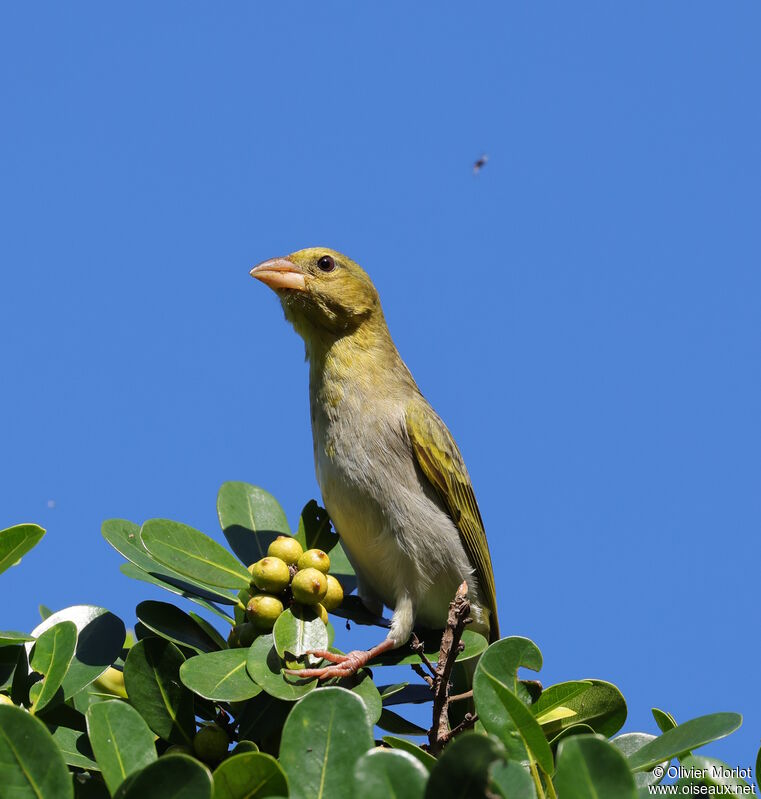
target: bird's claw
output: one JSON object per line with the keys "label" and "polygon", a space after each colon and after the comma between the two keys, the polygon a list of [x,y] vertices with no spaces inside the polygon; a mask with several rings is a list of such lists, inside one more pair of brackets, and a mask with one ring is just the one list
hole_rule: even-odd
{"label": "bird's claw", "polygon": [[332,664],[328,666],[298,670],[286,669],[282,673],[306,679],[316,678],[320,680],[349,677],[355,674],[366,665],[372,656],[371,651],[363,651],[357,650],[341,655],[324,650],[311,650],[304,654],[327,660]]}

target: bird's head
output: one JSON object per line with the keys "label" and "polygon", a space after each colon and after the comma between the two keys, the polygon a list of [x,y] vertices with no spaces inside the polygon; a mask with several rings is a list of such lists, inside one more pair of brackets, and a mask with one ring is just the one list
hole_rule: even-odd
{"label": "bird's head", "polygon": [[346,256],[328,248],[317,247],[300,250],[284,257],[267,260],[252,269],[250,274],[273,289],[281,300],[286,317],[305,340],[326,334],[339,337],[352,332],[381,309],[378,294],[369,277],[360,266]]}

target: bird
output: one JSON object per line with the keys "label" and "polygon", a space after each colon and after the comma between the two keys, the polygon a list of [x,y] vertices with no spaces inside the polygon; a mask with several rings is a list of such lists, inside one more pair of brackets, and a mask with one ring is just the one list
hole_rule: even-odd
{"label": "bird", "polygon": [[250,270],[250,275],[274,290],[280,301],[286,318],[304,341],[309,370],[309,394],[315,470],[324,505],[357,576],[359,598],[370,612],[380,616],[386,605],[392,612],[387,638],[372,649],[340,655],[320,650],[311,653],[330,662],[327,666],[299,671],[300,676],[323,678],[350,676],[377,656],[407,643],[416,624],[439,630],[446,625],[448,607],[459,587],[466,580],[471,610],[471,628],[495,641],[499,636],[494,574],[482,518],[464,460],[448,428],[422,394],[394,344],[383,313],[378,292],[365,270],[347,256],[326,247],[311,247],[262,262]]}
{"label": "bird", "polygon": [[488,154],[483,154],[474,162],[473,167],[473,174],[476,175],[481,171],[488,161]]}

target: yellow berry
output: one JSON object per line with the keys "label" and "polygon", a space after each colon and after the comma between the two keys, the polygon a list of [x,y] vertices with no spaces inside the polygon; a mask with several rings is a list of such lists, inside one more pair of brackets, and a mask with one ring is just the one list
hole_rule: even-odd
{"label": "yellow berry", "polygon": [[332,611],[341,605],[344,596],[342,587],[339,581],[331,575],[326,575],[327,585],[327,592],[321,603],[327,611]]}
{"label": "yellow berry", "polygon": [[193,755],[193,749],[189,746],[185,744],[174,744],[167,747],[163,754],[166,756],[174,754],[178,754]]}
{"label": "yellow berry", "polygon": [[328,573],[330,566],[330,560],[328,554],[319,549],[310,549],[303,553],[298,560],[297,565],[300,570],[311,568],[316,569],[324,574]]}
{"label": "yellow berry", "polygon": [[315,605],[321,602],[327,591],[327,580],[325,575],[316,569],[310,567],[297,572],[293,579],[291,586],[294,599],[301,604],[310,605]]}
{"label": "yellow berry", "polygon": [[0,693],[0,705],[4,704],[8,705],[12,705],[14,704],[12,700],[11,700],[9,696]]}
{"label": "yellow berry", "polygon": [[215,724],[210,724],[202,727],[195,735],[193,741],[193,749],[197,757],[205,762],[216,763],[223,759],[227,753],[229,745],[229,739],[227,733],[222,728]]}
{"label": "yellow berry", "polygon": [[314,609],[323,622],[323,623],[327,625],[329,621],[328,612],[323,604],[318,604],[314,606]]}
{"label": "yellow berry", "polygon": [[290,572],[286,563],[278,557],[265,557],[248,567],[252,577],[252,582],[259,590],[274,593],[278,593],[284,590],[288,585],[290,581]]}
{"label": "yellow berry", "polygon": [[303,549],[300,543],[294,538],[290,536],[278,536],[269,546],[267,552],[268,556],[276,557],[282,560],[288,565],[296,564],[303,553]]}
{"label": "yellow berry", "polygon": [[123,671],[117,669],[113,667],[110,667],[95,680],[95,685],[107,692],[121,697],[126,699],[127,695],[125,688],[124,677]]}
{"label": "yellow berry", "polygon": [[284,609],[283,603],[276,597],[266,594],[255,594],[249,601],[247,607],[247,615],[250,621],[257,630],[266,631],[271,630],[275,622]]}

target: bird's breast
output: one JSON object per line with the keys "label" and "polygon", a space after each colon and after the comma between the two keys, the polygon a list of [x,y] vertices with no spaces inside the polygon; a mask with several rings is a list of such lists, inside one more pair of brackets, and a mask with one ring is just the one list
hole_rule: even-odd
{"label": "bird's breast", "polygon": [[393,608],[401,594],[413,594],[421,622],[433,625],[443,622],[448,604],[461,580],[472,573],[457,530],[432,488],[420,475],[406,431],[405,410],[401,403],[344,391],[338,402],[312,402],[312,417],[316,473],[325,505],[360,579],[386,605]]}

